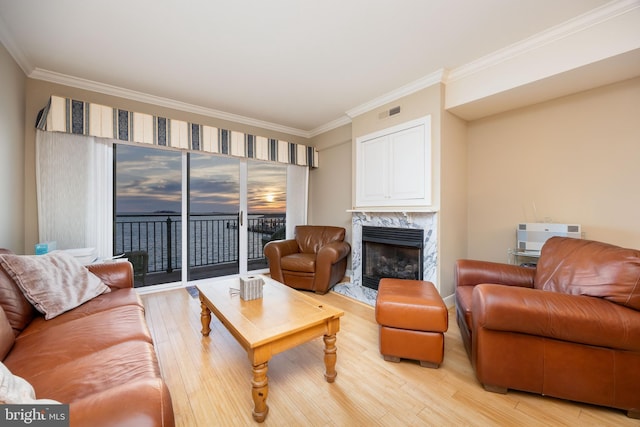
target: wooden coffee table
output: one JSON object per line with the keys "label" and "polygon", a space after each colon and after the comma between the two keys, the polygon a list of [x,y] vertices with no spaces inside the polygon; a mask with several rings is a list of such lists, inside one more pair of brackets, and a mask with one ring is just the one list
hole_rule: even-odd
{"label": "wooden coffee table", "polygon": [[259,275],[264,280],[263,298],[254,300],[245,301],[237,294],[229,292],[231,288],[239,289],[239,279],[232,279],[197,286],[201,303],[202,334],[207,337],[210,333],[211,311],[216,316],[247,352],[248,356],[253,368],[252,395],[254,403],[253,418],[259,422],[264,421],[269,409],[266,403],[268,392],[268,380],[267,376],[268,362],[272,356],[323,335],[324,343],[325,380],[331,384],[336,379],[336,334],[339,330],[340,318],[344,312],[320,302],[305,293],[298,291],[265,276]]}

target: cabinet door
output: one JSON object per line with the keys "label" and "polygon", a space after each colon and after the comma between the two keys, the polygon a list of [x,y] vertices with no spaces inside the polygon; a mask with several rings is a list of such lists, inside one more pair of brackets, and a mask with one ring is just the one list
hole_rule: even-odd
{"label": "cabinet door", "polygon": [[389,135],[389,162],[390,166],[389,177],[389,199],[406,204],[412,204],[412,201],[417,203],[426,199],[425,156],[425,126],[421,125]]}
{"label": "cabinet door", "polygon": [[358,196],[358,204],[365,205],[382,201],[386,199],[388,194],[388,148],[389,136],[384,136],[361,143],[359,153],[360,157],[359,179],[358,185],[359,189]]}
{"label": "cabinet door", "polygon": [[356,207],[422,207],[431,205],[431,142],[430,119],[429,116],[361,137],[356,140]]}

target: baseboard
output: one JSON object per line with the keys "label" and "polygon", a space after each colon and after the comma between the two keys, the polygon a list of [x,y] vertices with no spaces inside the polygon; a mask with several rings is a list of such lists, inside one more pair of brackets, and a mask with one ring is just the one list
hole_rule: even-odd
{"label": "baseboard", "polygon": [[455,293],[444,298],[443,299],[444,302],[448,309],[449,309],[455,306]]}

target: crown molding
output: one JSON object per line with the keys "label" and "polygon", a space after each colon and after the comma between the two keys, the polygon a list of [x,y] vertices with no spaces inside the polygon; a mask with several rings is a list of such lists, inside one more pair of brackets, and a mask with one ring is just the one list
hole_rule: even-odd
{"label": "crown molding", "polygon": [[351,123],[353,121],[346,115],[336,119],[309,131],[310,138],[314,137],[321,134],[337,128]]}
{"label": "crown molding", "polygon": [[640,7],[640,0],[615,0],[569,20],[563,23],[543,31],[523,40],[489,54],[476,60],[451,70],[445,83],[453,82],[520,55],[529,51],[534,50],[553,43],[573,34],[577,33]]}
{"label": "crown molding", "polygon": [[114,96],[174,109],[201,115],[234,122],[269,130],[280,132],[305,138],[310,138],[310,132],[303,130],[247,117],[166,98],[148,94],[107,84],[80,78],[38,68],[36,68],[27,76],[30,78],[41,80]]}
{"label": "crown molding", "polygon": [[436,84],[444,82],[447,72],[445,69],[441,69],[430,74],[376,98],[370,101],[353,108],[347,111],[346,114],[352,119],[360,115],[365,113],[401,98]]}
{"label": "crown molding", "polygon": [[350,123],[353,118],[418,91],[439,83],[451,83],[530,51],[555,42],[573,34],[582,31],[640,7],[640,0],[615,0],[528,38],[449,71],[442,69],[428,75],[346,111],[345,115],[309,131],[290,127],[165,98],[123,88],[33,67],[11,37],[4,22],[0,16],[0,41],[28,77],[124,98],[188,112],[306,138],[308,139]]}

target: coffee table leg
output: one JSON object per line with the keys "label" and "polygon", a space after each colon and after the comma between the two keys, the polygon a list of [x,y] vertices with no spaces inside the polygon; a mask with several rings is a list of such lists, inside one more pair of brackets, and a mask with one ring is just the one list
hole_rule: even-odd
{"label": "coffee table leg", "polygon": [[209,336],[210,331],[211,331],[210,327],[211,317],[211,312],[210,310],[202,300],[201,301],[201,320],[202,328],[201,332],[203,336]]}
{"label": "coffee table leg", "polygon": [[268,414],[269,408],[266,402],[268,394],[268,380],[267,376],[268,364],[266,361],[265,363],[259,364],[253,366],[252,393],[254,404],[254,409],[252,413],[254,420],[258,422],[263,422]]}
{"label": "coffee table leg", "polygon": [[335,369],[337,357],[337,349],[335,345],[336,339],[336,334],[330,335],[324,335],[323,339],[325,344],[324,353],[324,361],[326,370],[325,375],[326,382],[333,383],[337,375],[337,373]]}

